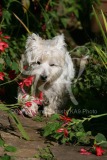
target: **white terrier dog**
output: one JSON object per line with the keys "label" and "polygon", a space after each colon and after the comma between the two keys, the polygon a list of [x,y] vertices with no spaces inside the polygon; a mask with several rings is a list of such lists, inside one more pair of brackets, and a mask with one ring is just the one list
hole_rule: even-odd
{"label": "white terrier dog", "polygon": [[[44,108],[42,113],[46,116],[50,116],[55,113],[60,113],[62,108],[63,112],[64,110],[67,102],[69,98],[69,92],[71,89],[71,81],[74,77],[74,69],[72,60],[66,48],[66,44],[65,43],[63,34],[57,36],[52,39],[46,40],[43,39],[37,35],[33,33],[28,38],[26,44],[26,48],[25,53],[22,60],[22,63],[27,64],[28,64],[28,68],[24,71],[21,73],[27,75],[34,76],[33,89],[33,95],[31,95],[27,89],[25,94],[19,87],[18,97],[18,101],[22,104],[22,111],[27,115],[30,117],[34,116],[38,111],[38,104],[40,104],[41,103],[36,103],[39,99],[38,96],[41,90],[43,94],[43,103],[42,103]],[[31,102],[30,105],[26,106],[26,105],[28,101]],[[35,101],[35,97],[36,95],[36,99]]]}

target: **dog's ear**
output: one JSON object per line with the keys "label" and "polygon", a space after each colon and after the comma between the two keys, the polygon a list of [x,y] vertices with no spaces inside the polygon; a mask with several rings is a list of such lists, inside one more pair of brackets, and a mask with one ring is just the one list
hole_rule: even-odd
{"label": "dog's ear", "polygon": [[61,48],[65,46],[66,45],[65,42],[64,38],[64,34],[60,34],[62,35],[59,35],[53,38],[55,45],[56,46],[59,48]]}
{"label": "dog's ear", "polygon": [[38,34],[37,36],[35,33],[32,33],[32,34],[28,36],[26,44],[26,48],[30,47],[31,46],[35,43],[36,44],[40,43],[42,40],[41,36],[40,38]]}

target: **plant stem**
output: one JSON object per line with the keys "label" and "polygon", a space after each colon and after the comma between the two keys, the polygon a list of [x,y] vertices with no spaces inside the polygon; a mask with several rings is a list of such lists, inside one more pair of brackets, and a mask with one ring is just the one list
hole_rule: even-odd
{"label": "plant stem", "polygon": [[10,81],[0,84],[0,86],[4,86],[3,85],[11,83],[15,81],[20,77],[21,73],[16,77],[16,78]]}
{"label": "plant stem", "polygon": [[83,120],[79,120],[77,121],[72,123],[72,122],[67,125],[73,125],[81,123],[84,123],[86,121],[90,121],[90,120],[95,118],[99,118],[103,116],[107,116],[107,113],[103,114],[97,115],[90,115],[90,117],[86,118],[81,119]]}

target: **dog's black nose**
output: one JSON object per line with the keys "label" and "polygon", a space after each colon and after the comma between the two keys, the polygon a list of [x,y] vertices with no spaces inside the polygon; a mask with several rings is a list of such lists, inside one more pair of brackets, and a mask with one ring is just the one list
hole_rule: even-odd
{"label": "dog's black nose", "polygon": [[47,77],[46,75],[42,75],[40,76],[41,80],[46,81]]}

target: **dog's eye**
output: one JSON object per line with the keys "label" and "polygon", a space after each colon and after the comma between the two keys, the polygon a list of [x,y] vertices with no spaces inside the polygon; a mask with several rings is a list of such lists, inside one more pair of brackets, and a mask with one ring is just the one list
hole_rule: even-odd
{"label": "dog's eye", "polygon": [[37,64],[40,65],[42,63],[39,61],[37,61]]}
{"label": "dog's eye", "polygon": [[50,64],[50,66],[55,66],[55,64]]}

